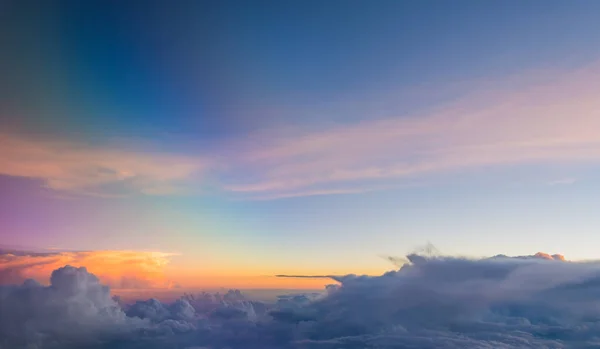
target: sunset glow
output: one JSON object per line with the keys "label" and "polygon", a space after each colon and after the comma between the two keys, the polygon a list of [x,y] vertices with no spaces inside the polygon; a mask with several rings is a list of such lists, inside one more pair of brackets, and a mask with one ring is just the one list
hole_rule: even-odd
{"label": "sunset glow", "polygon": [[554,349],[599,347],[600,322],[597,297],[600,292],[600,237],[600,0],[380,0],[140,1],[0,0],[0,349],[224,349],[455,348]]}

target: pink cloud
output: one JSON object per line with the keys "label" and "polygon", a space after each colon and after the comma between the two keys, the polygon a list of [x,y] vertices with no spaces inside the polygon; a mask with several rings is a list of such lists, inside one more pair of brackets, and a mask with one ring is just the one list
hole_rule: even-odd
{"label": "pink cloud", "polygon": [[475,92],[450,105],[438,108],[425,115],[409,115],[330,128],[322,130],[282,137],[275,132],[261,135],[260,142],[246,143],[240,151],[243,155],[239,157],[240,166],[249,169],[247,179],[228,184],[227,189],[237,192],[277,195],[305,192],[332,190],[332,186],[352,182],[354,190],[361,186],[356,182],[370,182],[397,179],[418,175],[460,171],[483,166],[496,166],[512,164],[592,162],[600,162],[600,100],[597,95],[600,90],[600,63],[579,70],[530,75],[489,85],[490,89]]}
{"label": "pink cloud", "polygon": [[74,142],[62,141],[50,141],[23,137],[18,135],[0,134],[0,174],[41,180],[49,188],[55,190],[110,197],[115,195],[106,192],[101,188],[113,185],[123,185],[132,190],[150,195],[169,194],[177,191],[178,185],[204,169],[207,161],[183,155],[135,151],[105,147],[92,147]]}
{"label": "pink cloud", "polygon": [[536,72],[508,78],[501,81],[477,82],[475,91],[450,104],[433,108],[418,115],[404,115],[374,120],[364,115],[365,121],[347,125],[330,126],[321,130],[296,132],[290,128],[266,131],[250,135],[246,139],[215,144],[211,151],[194,155],[139,151],[111,146],[94,147],[70,141],[57,141],[28,138],[14,134],[0,134],[0,175],[16,176],[40,180],[46,187],[63,192],[112,197],[134,192],[150,195],[165,195],[190,191],[206,172],[211,172],[220,178],[220,186],[234,194],[258,199],[313,195],[357,193],[407,183],[408,179],[485,167],[528,164],[593,163],[600,161],[600,63],[577,70]]}

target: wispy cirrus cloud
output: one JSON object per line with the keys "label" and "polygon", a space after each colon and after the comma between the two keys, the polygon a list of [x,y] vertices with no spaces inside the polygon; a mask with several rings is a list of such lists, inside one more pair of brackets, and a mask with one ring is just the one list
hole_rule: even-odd
{"label": "wispy cirrus cloud", "polygon": [[[600,88],[600,62],[577,70],[548,71],[495,81],[474,84],[473,92],[450,104],[432,107],[429,111],[416,115],[401,115],[384,119],[374,119],[365,114],[362,122],[328,127],[310,131],[300,131],[287,128],[254,133],[240,140],[223,140],[211,145],[211,151],[170,153],[142,151],[112,146],[90,146],[67,140],[45,140],[25,137],[14,134],[0,133],[0,175],[30,178],[41,181],[48,188],[62,192],[111,197],[132,193],[163,195],[187,192],[200,185],[212,184],[226,190],[236,198],[266,200],[313,195],[353,194],[415,184],[416,178],[484,167],[529,164],[600,163],[600,100],[596,97]],[[202,175],[209,172],[219,180],[205,184]]]}
{"label": "wispy cirrus cloud", "polygon": [[576,178],[561,178],[563,179],[558,179],[546,182],[548,183],[546,184],[552,186],[563,185],[569,185],[574,184],[578,181],[577,180]]}
{"label": "wispy cirrus cloud", "polygon": [[206,161],[192,156],[154,152],[135,151],[113,147],[93,147],[71,141],[44,140],[16,135],[0,133],[0,175],[30,178],[42,181],[44,185],[50,189],[74,193],[108,197],[118,196],[128,192],[136,192],[151,195],[171,194],[178,191],[179,187],[206,168]]}
{"label": "wispy cirrus cloud", "polygon": [[460,171],[485,166],[555,163],[600,162],[600,100],[596,97],[600,88],[600,63],[577,70],[545,73],[487,85],[488,89],[473,93],[452,104],[441,107],[424,114],[368,121],[310,132],[281,135],[276,132],[264,134],[240,147],[239,166],[244,168],[244,177],[228,183],[227,189],[248,195],[282,197],[291,193],[295,196],[351,188],[355,190],[378,183],[422,175]]}

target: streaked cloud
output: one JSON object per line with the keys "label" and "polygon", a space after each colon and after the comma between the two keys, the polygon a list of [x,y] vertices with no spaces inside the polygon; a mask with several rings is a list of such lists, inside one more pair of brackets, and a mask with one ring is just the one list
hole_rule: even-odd
{"label": "streaked cloud", "polygon": [[174,283],[165,277],[164,270],[173,254],[160,252],[132,251],[115,251],[41,252],[5,251],[0,250],[0,284],[15,283],[22,282],[27,279],[33,279],[39,282],[46,283],[51,271],[65,265],[71,265],[77,267],[84,266],[98,276],[102,282],[114,288],[134,289],[161,288],[171,287]]}
{"label": "streaked cloud", "polygon": [[255,200],[272,200],[290,198],[305,196],[325,196],[329,195],[352,194],[356,194],[366,192],[370,189],[357,188],[359,189],[348,189],[311,190],[305,191],[289,192],[277,194],[269,194],[262,196],[253,196],[252,199]]}
{"label": "streaked cloud", "polygon": [[[164,195],[191,191],[195,187],[207,185],[220,186],[237,197],[265,200],[312,195],[352,194],[411,184],[418,177],[465,171],[476,168],[526,164],[593,163],[600,161],[600,103],[596,93],[600,90],[600,63],[576,70],[535,72],[497,81],[473,83],[473,92],[450,104],[435,106],[418,115],[401,115],[375,120],[365,114],[362,122],[327,127],[310,131],[299,131],[288,128],[258,132],[240,140],[222,140],[210,147],[211,151],[169,153],[124,149],[114,146],[91,146],[71,141],[42,140],[10,134],[0,134],[0,174],[40,180],[46,187],[63,192],[112,197],[133,193]],[[207,171],[216,176],[219,182],[201,183]]]}
{"label": "streaked cloud", "polygon": [[244,169],[244,177],[227,184],[229,190],[250,195],[280,197],[292,192],[294,196],[335,189],[343,192],[342,183],[355,190],[381,182],[422,175],[445,173],[489,166],[555,163],[600,162],[600,100],[596,97],[600,88],[600,65],[596,64],[578,70],[557,72],[542,72],[482,85],[486,87],[467,96],[450,105],[441,106],[421,115],[404,115],[387,119],[363,122],[304,133],[277,132],[265,133],[239,147],[242,154],[239,167]]}
{"label": "streaked cloud", "polygon": [[569,185],[573,184],[577,182],[577,179],[575,178],[561,178],[563,179],[558,179],[547,182],[547,184],[551,186],[564,185]]}
{"label": "streaked cloud", "polygon": [[335,277],[336,276],[328,275],[296,275],[278,274],[280,275],[276,275],[276,277],[281,278],[307,278],[316,279],[323,278],[330,279]]}
{"label": "streaked cloud", "polygon": [[22,136],[0,133],[0,175],[22,177],[40,180],[48,188],[61,191],[108,197],[118,196],[130,192],[139,192],[151,195],[162,195],[177,192],[178,186],[189,180],[205,168],[205,162],[192,156],[151,152],[134,151],[115,147],[94,147],[69,141],[43,140]]}

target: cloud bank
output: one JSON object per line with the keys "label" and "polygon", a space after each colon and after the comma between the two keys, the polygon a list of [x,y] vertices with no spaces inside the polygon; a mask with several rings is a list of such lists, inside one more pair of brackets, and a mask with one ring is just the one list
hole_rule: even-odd
{"label": "cloud bank", "polygon": [[167,305],[153,299],[122,306],[110,297],[109,290],[83,268],[64,267],[53,272],[50,287],[29,281],[19,286],[5,286],[0,289],[0,348],[228,348],[232,349],[321,348],[588,348],[599,346],[600,308],[597,304],[597,296],[600,292],[600,262],[566,262],[562,256],[538,253],[532,256],[509,257],[500,255],[491,258],[471,259],[415,254],[406,257],[408,264],[380,276],[361,276],[351,275],[335,277],[339,284],[328,288],[324,295],[302,295],[282,297],[275,303],[250,302],[238,290],[220,294],[187,295]]}

